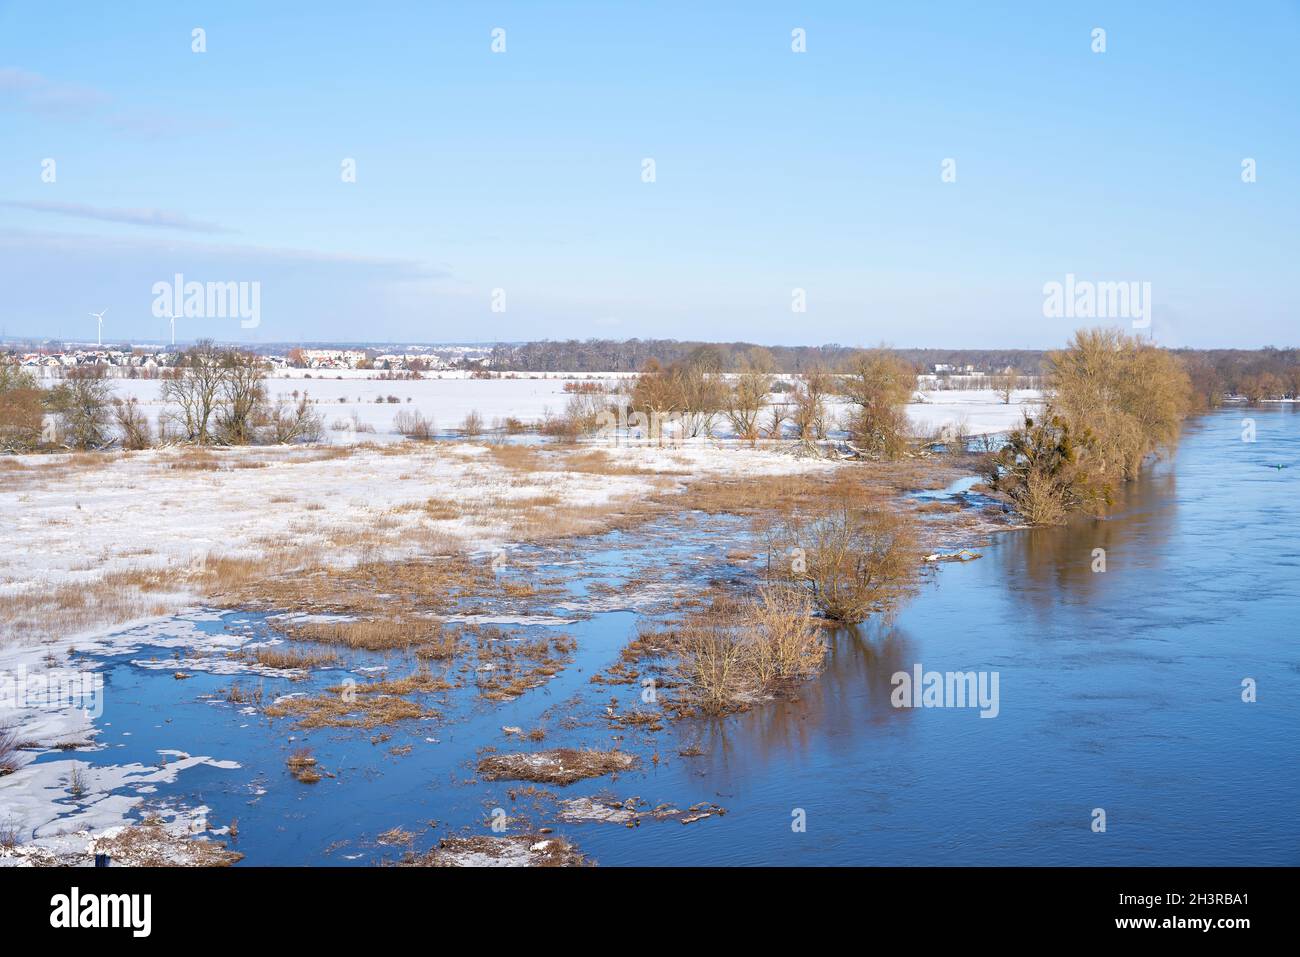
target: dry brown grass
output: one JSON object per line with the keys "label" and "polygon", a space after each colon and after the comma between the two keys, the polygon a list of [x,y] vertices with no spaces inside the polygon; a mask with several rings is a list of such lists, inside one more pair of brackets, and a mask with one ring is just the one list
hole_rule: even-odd
{"label": "dry brown grass", "polygon": [[398,697],[375,695],[348,695],[341,693],[329,693],[311,697],[297,697],[285,698],[264,708],[264,713],[271,718],[293,718],[297,729],[331,728],[360,728],[371,729],[410,720],[437,718],[436,713],[426,710],[417,704]]}
{"label": "dry brown grass", "polygon": [[547,751],[484,756],[477,764],[477,773],[487,780],[518,780],[565,785],[584,779],[631,770],[638,762],[634,755],[616,750],[608,750],[560,748]]}
{"label": "dry brown grass", "polygon": [[510,640],[493,628],[476,633],[476,655],[482,667],[474,676],[479,695],[488,700],[502,701],[515,699],[531,689],[539,687],[562,670],[571,660],[576,643],[570,636],[562,635],[523,641]]}
{"label": "dry brown grass", "polygon": [[599,475],[642,476],[687,476],[692,473],[688,470],[659,470],[616,460],[603,450],[592,450],[569,453],[555,467],[566,472]]}
{"label": "dry brown grass", "polygon": [[237,681],[231,683],[228,687],[219,691],[227,702],[234,704],[243,704],[260,705],[264,696],[264,688],[260,685],[253,689]]}
{"label": "dry brown grass", "polygon": [[536,447],[516,444],[491,444],[486,446],[493,463],[502,467],[515,471],[538,472],[547,469],[542,454]]}
{"label": "dry brown grass", "polygon": [[395,649],[409,649],[435,637],[441,638],[439,623],[403,621],[399,619],[382,619],[327,622],[314,622],[287,626],[284,632],[296,639],[371,651]]}
{"label": "dry brown grass", "polygon": [[252,656],[257,663],[267,667],[285,670],[306,670],[339,664],[339,658],[332,653],[321,651],[306,651],[276,647],[258,648]]}
{"label": "dry brown grass", "polygon": [[413,673],[403,678],[382,680],[351,685],[338,685],[327,690],[341,695],[349,692],[358,695],[407,695],[417,693],[428,693],[448,690],[454,686],[443,677],[433,675],[426,666],[422,666]]}
{"label": "dry brown grass", "polygon": [[310,749],[301,749],[296,751],[287,759],[286,764],[292,776],[301,783],[313,784],[322,780],[323,776],[317,768],[317,760],[311,753]]}
{"label": "dry brown grass", "polygon": [[229,866],[244,858],[241,853],[229,850],[225,845],[213,841],[193,839],[171,833],[161,826],[145,823],[124,828],[111,838],[99,838],[93,847],[97,853],[107,854],[115,866],[158,867],[187,866],[194,867],[220,867]]}
{"label": "dry brown grass", "polygon": [[220,464],[215,456],[210,451],[198,448],[187,449],[172,461],[169,467],[174,470],[213,471],[220,469]]}

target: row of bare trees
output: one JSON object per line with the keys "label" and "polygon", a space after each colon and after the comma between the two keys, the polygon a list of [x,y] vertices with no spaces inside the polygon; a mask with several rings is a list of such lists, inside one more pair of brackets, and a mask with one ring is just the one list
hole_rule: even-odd
{"label": "row of bare trees", "polygon": [[292,402],[281,396],[272,402],[266,391],[265,379],[268,369],[265,360],[247,351],[201,342],[188,349],[162,379],[161,394],[164,406],[155,431],[136,398],[118,399],[100,367],[74,368],[63,382],[51,389],[42,389],[30,374],[8,363],[0,363],[0,451],[26,452],[49,446],[93,451],[118,443],[127,451],[178,443],[205,445],[277,444],[321,440],[324,426],[305,393]]}
{"label": "row of bare trees", "polygon": [[832,401],[842,399],[850,408],[842,423],[855,447],[871,455],[894,458],[907,449],[910,440],[905,408],[916,387],[916,369],[884,348],[858,351],[838,367],[812,366],[795,378],[792,391],[773,392],[785,385],[777,379],[771,352],[756,346],[739,359],[737,373],[723,374],[717,353],[702,348],[682,360],[665,366],[652,359],[645,365],[633,388],[629,403],[631,410],[658,421],[673,417],[680,423],[684,437],[711,435],[718,423],[725,421],[739,438],[752,441],[762,438],[779,439],[791,432],[803,441],[821,440],[836,426]]}

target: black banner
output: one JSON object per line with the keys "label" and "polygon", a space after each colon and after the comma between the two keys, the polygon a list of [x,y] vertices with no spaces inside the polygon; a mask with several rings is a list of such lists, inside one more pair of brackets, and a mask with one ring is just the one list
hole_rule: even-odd
{"label": "black banner", "polygon": [[250,934],[243,942],[373,942],[375,933],[409,933],[414,924],[430,920],[463,922],[468,933],[483,920],[535,923],[538,934],[545,926],[583,928],[578,937],[596,941],[670,919],[716,925],[716,932],[744,939],[775,924],[790,931],[814,921],[846,919],[868,934],[916,934],[918,940],[1018,941],[1105,936],[1186,940],[1195,936],[1229,945],[1243,934],[1286,926],[1280,910],[1296,877],[1294,869],[964,869],[558,869],[131,869],[110,867],[94,869],[0,869],[0,886],[7,935],[112,939],[117,944],[190,943],[216,932]]}

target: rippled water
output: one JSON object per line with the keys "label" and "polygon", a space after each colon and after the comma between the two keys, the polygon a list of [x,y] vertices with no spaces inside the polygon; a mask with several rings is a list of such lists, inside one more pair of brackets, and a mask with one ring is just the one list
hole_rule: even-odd
{"label": "rippled water", "polygon": [[[1131,490],[1114,518],[1064,528],[1002,533],[979,561],[944,566],[893,622],[839,632],[824,675],[803,687],[798,700],[770,704],[725,720],[679,722],[658,734],[611,729],[601,715],[611,694],[633,703],[639,688],[593,686],[588,678],[614,661],[637,625],[633,610],[607,611],[563,628],[579,640],[574,662],[542,688],[506,704],[434,698],[443,720],[405,724],[385,742],[353,730],[298,732],[229,704],[217,693],[231,679],[199,673],[184,683],[138,665],[148,648],[105,663],[109,692],[97,750],[80,756],[93,763],[154,763],[166,748],[240,761],[239,769],[195,767],[150,794],[150,800],[208,806],[214,826],[239,819],[238,849],[258,864],[366,864],[398,856],[375,838],[393,826],[415,833],[418,850],[449,833],[483,833],[495,806],[557,828],[601,864],[1300,864],[1300,774],[1295,757],[1300,720],[1300,547],[1294,500],[1300,475],[1300,414],[1232,409],[1189,424],[1177,454]],[[549,728],[545,746],[610,744],[614,734],[646,760],[638,771],[554,789],[564,798],[587,794],[677,805],[716,802],[729,813],[688,825],[648,821],[639,826],[556,823],[553,804],[511,800],[511,783],[472,782],[479,747],[528,748],[502,739],[501,725]],[[998,673],[998,716],[987,720],[972,708],[893,708],[891,675],[922,669]],[[584,554],[579,596],[598,582],[621,586],[645,544],[615,533]],[[654,545],[654,561],[691,567],[726,550],[728,539],[683,533]],[[309,787],[289,779],[284,758],[306,743],[332,777]],[[262,618],[235,612],[201,625],[265,638]],[[268,697],[325,687],[347,673],[315,674],[309,683],[265,680]],[[1258,441],[1241,442],[1241,419],[1248,414],[1257,422]],[[1244,678],[1257,681],[1258,702],[1242,702]],[[1104,834],[1090,828],[1098,807],[1107,815]],[[1097,548],[1105,550],[1106,571],[1093,572]],[[699,757],[677,754],[691,742],[703,747]],[[790,827],[800,813],[807,830]]]}

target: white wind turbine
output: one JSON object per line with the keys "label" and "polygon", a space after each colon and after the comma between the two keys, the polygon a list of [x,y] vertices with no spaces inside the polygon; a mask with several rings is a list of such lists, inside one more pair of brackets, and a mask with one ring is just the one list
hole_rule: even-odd
{"label": "white wind turbine", "polygon": [[170,321],[171,333],[171,345],[175,347],[175,327],[176,317],[169,309],[166,314],[166,316]]}
{"label": "white wind turbine", "polygon": [[107,310],[102,311],[97,313],[93,312],[90,313],[91,317],[97,318],[97,344],[102,347],[102,327],[103,317]]}

